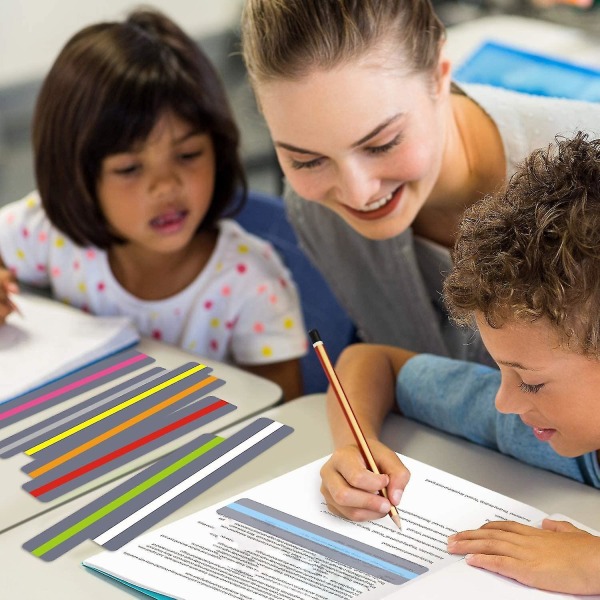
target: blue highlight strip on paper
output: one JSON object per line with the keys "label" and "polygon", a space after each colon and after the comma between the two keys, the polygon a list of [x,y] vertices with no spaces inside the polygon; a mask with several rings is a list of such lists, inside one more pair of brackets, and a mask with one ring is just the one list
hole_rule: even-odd
{"label": "blue highlight strip on paper", "polygon": [[404,583],[428,571],[428,568],[391,554],[377,549],[332,531],[315,525],[249,499],[241,499],[220,509],[218,513],[280,538],[388,582],[397,585]]}

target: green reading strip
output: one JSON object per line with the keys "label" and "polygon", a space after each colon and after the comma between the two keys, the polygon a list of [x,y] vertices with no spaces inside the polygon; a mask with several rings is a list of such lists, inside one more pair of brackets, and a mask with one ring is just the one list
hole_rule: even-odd
{"label": "green reading strip", "polygon": [[218,445],[223,442],[225,438],[217,436],[208,442],[164,469],[121,496],[115,499],[105,506],[99,509],[84,519],[76,523],[60,534],[56,536],[37,548],[31,551],[35,556],[41,557],[47,552],[59,545],[72,536],[78,533],[153,486],[154,485]]}

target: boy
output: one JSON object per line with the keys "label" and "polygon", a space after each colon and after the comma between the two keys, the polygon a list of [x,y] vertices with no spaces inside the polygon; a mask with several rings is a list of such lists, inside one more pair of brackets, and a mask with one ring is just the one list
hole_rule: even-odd
{"label": "boy", "polygon": [[[386,414],[393,410],[528,462],[600,488],[600,234],[600,143],[579,132],[572,140],[557,138],[556,143],[529,156],[502,193],[487,197],[467,211],[460,227],[454,255],[454,266],[444,285],[446,302],[454,319],[461,324],[475,324],[500,371],[479,365],[427,355],[417,355],[397,348],[361,344],[346,349],[336,367],[383,475],[367,471],[331,393],[328,397],[329,418],[337,450],[322,469],[322,493],[333,511],[355,520],[377,519],[389,511],[389,501],[372,493],[386,486],[392,503],[397,504],[410,476],[393,452],[376,439]],[[545,520],[542,530],[510,522],[490,523],[478,530],[458,533],[449,539],[449,552],[468,555],[467,562],[542,589],[578,594],[600,594],[600,539],[565,523]]]}

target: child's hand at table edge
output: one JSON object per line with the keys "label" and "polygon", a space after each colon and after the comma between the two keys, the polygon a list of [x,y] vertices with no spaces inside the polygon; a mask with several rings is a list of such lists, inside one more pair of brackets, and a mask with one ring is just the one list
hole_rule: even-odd
{"label": "child's hand at table edge", "polygon": [[9,314],[15,311],[15,305],[10,298],[10,294],[17,294],[19,291],[19,287],[14,278],[13,274],[5,268],[0,267],[0,326],[4,323]]}
{"label": "child's hand at table edge", "polygon": [[402,463],[395,452],[377,440],[369,438],[368,443],[381,474],[377,475],[368,469],[358,447],[354,444],[337,449],[323,466],[320,473],[322,479],[321,492],[331,512],[354,521],[363,521],[379,519],[385,516],[390,510],[390,502],[376,492],[386,488],[391,501],[397,506],[410,477],[410,473]]}
{"label": "child's hand at table edge", "polygon": [[461,532],[449,537],[448,551],[453,554],[467,554],[466,563],[514,579],[528,586],[550,591],[586,595],[600,593],[600,538],[583,531],[567,522],[544,519],[541,529],[513,522],[490,522],[477,530]]}

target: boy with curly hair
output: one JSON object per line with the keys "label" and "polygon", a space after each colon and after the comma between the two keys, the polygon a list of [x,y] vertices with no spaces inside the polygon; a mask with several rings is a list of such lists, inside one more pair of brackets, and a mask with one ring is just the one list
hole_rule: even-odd
{"label": "boy with curly hair", "polygon": [[[328,409],[336,450],[322,470],[322,491],[331,510],[354,520],[380,518],[390,510],[389,501],[372,492],[386,487],[392,503],[397,504],[410,476],[393,451],[377,440],[384,418],[392,409],[415,419],[600,489],[600,141],[579,133],[571,139],[557,137],[554,144],[530,154],[502,192],[484,198],[465,213],[456,242],[453,268],[444,285],[445,300],[456,323],[475,325],[500,370],[425,354],[417,355],[398,348],[361,344],[346,349],[336,367],[383,475],[368,472],[338,410],[334,396],[328,397]],[[461,532],[449,538],[449,552],[467,555],[468,564],[508,576],[532,587],[573,594],[600,594],[600,539],[566,523],[546,519],[541,529],[510,522],[492,522],[477,530]]]}

